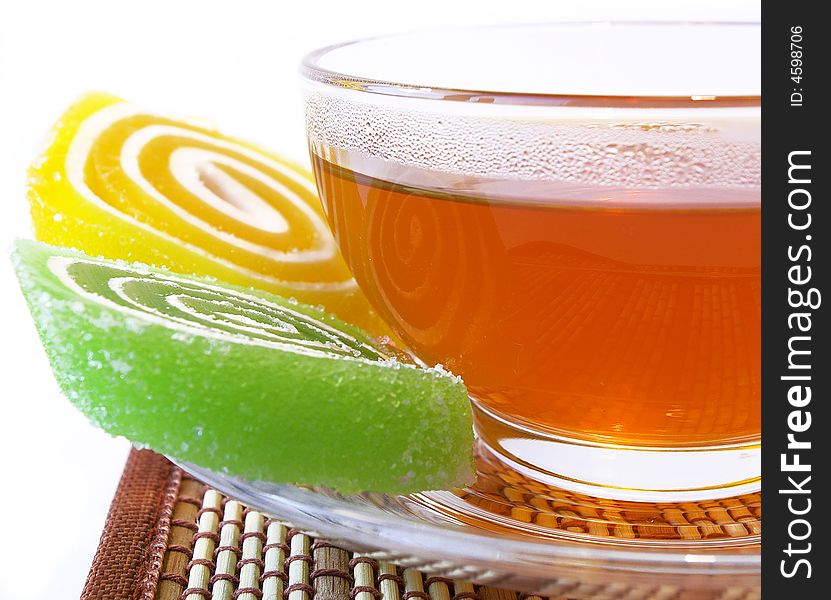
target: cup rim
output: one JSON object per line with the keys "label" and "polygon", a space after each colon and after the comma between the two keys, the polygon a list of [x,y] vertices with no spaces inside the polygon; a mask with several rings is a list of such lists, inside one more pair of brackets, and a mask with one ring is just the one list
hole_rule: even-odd
{"label": "cup rim", "polygon": [[[320,66],[319,62],[328,53],[349,46],[385,39],[391,39],[420,32],[404,32],[360,38],[325,46],[312,51],[304,56],[300,65],[300,74],[306,80],[328,86],[378,95],[442,101],[524,106],[574,107],[647,108],[702,108],[761,107],[761,94],[747,95],[690,96],[676,95],[605,95],[516,92],[431,86],[397,81],[374,79],[337,71]],[[760,27],[760,22],[754,21],[623,20],[619,21],[574,21],[527,23],[446,28],[430,30],[434,32],[453,32],[489,29],[497,30],[510,28],[561,27],[590,27],[605,26],[618,28],[634,26],[663,27],[694,26],[720,27],[725,26]]]}

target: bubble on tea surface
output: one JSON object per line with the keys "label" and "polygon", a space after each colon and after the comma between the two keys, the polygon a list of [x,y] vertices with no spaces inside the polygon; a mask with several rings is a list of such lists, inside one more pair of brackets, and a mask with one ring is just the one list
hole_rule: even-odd
{"label": "bubble on tea surface", "polygon": [[[395,164],[396,184],[423,184],[425,173],[440,173],[451,181],[468,179],[505,181],[514,194],[522,194],[522,182],[550,185],[549,198],[558,197],[557,189],[574,200],[597,200],[609,195],[609,190],[640,193],[639,202],[661,197],[650,192],[671,191],[692,203],[758,202],[761,147],[758,138],[759,121],[748,112],[712,113],[705,108],[680,110],[675,118],[669,108],[664,119],[648,119],[634,110],[628,119],[624,108],[607,115],[595,109],[571,108],[525,114],[473,105],[462,108],[456,103],[422,101],[403,109],[392,103],[376,102],[357,92],[333,94],[309,92],[306,104],[306,129],[313,148],[325,159],[337,163],[344,154],[350,157],[348,168],[369,174],[353,161],[364,159],[369,166],[376,161],[380,172]],[[540,196],[538,185],[528,196]],[[410,182],[407,169],[413,169]]]}

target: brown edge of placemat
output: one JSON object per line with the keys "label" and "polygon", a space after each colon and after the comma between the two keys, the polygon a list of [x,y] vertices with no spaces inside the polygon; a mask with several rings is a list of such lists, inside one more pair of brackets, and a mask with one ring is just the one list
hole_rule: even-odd
{"label": "brown edge of placemat", "polygon": [[81,600],[153,600],[168,537],[171,516],[181,480],[181,472],[164,457],[148,450],[132,449],[108,512],[101,538],[81,595]]}

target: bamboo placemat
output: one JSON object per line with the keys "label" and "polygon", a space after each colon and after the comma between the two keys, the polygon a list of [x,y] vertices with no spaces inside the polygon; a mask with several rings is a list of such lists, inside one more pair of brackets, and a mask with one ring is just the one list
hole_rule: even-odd
{"label": "bamboo placemat", "polygon": [[[81,596],[83,600],[550,600],[543,597],[436,576],[354,553],[297,530],[280,521],[248,508],[199,482],[158,454],[145,450],[132,450],[110,509],[100,543]],[[595,585],[593,590],[576,585],[549,599],[596,598],[627,600],[758,600],[758,592],[737,589],[701,595],[658,584],[647,588]]]}

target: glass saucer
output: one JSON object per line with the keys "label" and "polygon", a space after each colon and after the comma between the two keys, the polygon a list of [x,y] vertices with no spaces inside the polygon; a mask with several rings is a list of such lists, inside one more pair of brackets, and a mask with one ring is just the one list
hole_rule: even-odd
{"label": "glass saucer", "polygon": [[653,503],[599,499],[551,487],[528,479],[495,459],[481,443],[477,448],[478,482],[469,488],[398,496],[370,493],[346,497],[328,489],[249,481],[182,462],[180,466],[212,487],[266,513],[350,549],[435,574],[547,596],[567,595],[569,599],[634,598],[710,598],[751,599],[759,596],[760,564],[761,502],[759,493],[703,502]]}

